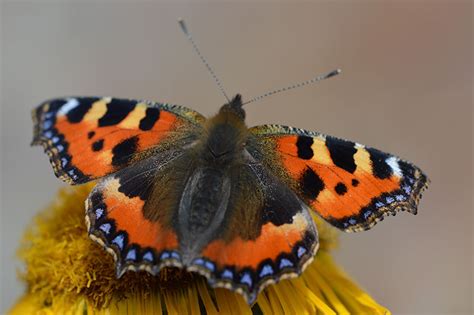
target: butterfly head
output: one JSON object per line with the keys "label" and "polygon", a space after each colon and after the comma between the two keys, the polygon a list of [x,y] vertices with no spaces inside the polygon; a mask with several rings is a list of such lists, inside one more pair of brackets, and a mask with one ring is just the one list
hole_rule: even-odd
{"label": "butterfly head", "polygon": [[245,120],[245,112],[243,108],[243,106],[242,99],[240,94],[237,94],[232,100],[222,106],[219,112],[219,114],[229,115],[233,115],[239,118],[243,121]]}

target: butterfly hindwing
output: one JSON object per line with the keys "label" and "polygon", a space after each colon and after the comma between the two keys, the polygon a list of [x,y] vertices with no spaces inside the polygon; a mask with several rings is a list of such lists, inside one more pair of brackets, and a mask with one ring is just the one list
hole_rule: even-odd
{"label": "butterfly hindwing", "polygon": [[205,245],[198,256],[191,263],[187,269],[191,271],[196,271],[207,277],[210,284],[215,287],[224,287],[241,293],[250,305],[254,302],[259,292],[269,284],[277,282],[281,279],[295,277],[300,274],[312,260],[318,248],[318,234],[308,208],[302,201],[278,179],[268,174],[260,164],[243,167],[239,170],[239,176],[232,177],[233,184],[232,188],[233,194],[230,199],[225,221],[214,238]]}
{"label": "butterfly hindwing", "polygon": [[162,185],[160,178],[165,177],[172,169],[173,162],[181,156],[183,152],[170,150],[135,163],[132,167],[125,168],[100,180],[89,196],[86,202],[86,220],[90,237],[97,242],[105,247],[115,258],[117,275],[121,276],[126,270],[145,270],[156,275],[162,267],[168,266],[182,267],[181,260],[178,249],[178,237],[172,223],[174,208],[156,202],[149,206],[156,188],[163,190],[158,185]]}
{"label": "butterfly hindwing", "polygon": [[428,179],[418,167],[395,156],[353,142],[295,128],[276,125],[264,125],[250,129],[261,146],[275,152],[275,157],[267,160],[268,167],[280,170],[282,175],[299,195],[322,217],[335,226],[348,232],[369,229],[385,216],[401,211],[407,211],[416,214],[417,205],[422,193],[428,183]]}
{"label": "butterfly hindwing", "polygon": [[204,118],[194,111],[179,106],[105,97],[71,97],[47,101],[34,110],[32,114],[34,123],[34,135],[33,144],[41,144],[50,158],[51,163],[57,176],[70,184],[78,184],[102,177],[129,165],[134,161],[145,157],[150,149],[158,149],[168,143],[184,138],[192,132]]}

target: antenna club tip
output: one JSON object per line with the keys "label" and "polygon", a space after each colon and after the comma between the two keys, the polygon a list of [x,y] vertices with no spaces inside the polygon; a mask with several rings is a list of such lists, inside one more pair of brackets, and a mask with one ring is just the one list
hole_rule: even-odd
{"label": "antenna club tip", "polygon": [[178,22],[182,30],[185,34],[188,34],[188,32],[185,22],[183,18],[178,18]]}
{"label": "antenna club tip", "polygon": [[341,69],[337,69],[333,71],[332,71],[325,76],[326,79],[337,75],[341,73],[342,71]]}

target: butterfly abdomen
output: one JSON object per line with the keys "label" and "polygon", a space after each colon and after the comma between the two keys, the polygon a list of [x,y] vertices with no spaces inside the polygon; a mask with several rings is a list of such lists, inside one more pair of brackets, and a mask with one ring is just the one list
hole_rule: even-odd
{"label": "butterfly abdomen", "polygon": [[217,167],[198,167],[188,179],[179,203],[178,216],[178,237],[180,240],[180,249],[182,252],[185,265],[189,264],[199,253],[202,248],[211,240],[215,233],[222,225],[228,206],[231,189],[231,182],[229,176]]}
{"label": "butterfly abdomen", "polygon": [[193,190],[193,193],[190,197],[190,207],[188,210],[189,217],[188,218],[188,229],[193,234],[199,234],[204,231],[211,223],[216,215],[216,212],[220,204],[224,202],[220,194],[224,188],[223,186],[226,179],[223,173],[217,169],[212,168],[201,169],[196,176],[200,177],[196,181],[196,185]]}

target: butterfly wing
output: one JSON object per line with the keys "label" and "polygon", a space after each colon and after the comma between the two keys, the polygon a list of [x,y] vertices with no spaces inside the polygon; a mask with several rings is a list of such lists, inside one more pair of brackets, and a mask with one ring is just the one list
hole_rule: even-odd
{"label": "butterfly wing", "polygon": [[[181,259],[178,249],[178,237],[172,221],[175,207],[165,199],[173,198],[175,189],[179,184],[179,180],[174,179],[176,160],[183,156],[183,151],[177,150],[167,150],[135,163],[132,167],[127,167],[107,176],[99,181],[86,200],[86,220],[89,236],[104,247],[115,258],[117,277],[121,276],[128,270],[145,270],[156,275],[162,267],[168,266],[182,267]],[[166,198],[157,201],[157,192],[161,193]]]}
{"label": "butterfly wing", "polygon": [[406,211],[416,214],[417,206],[423,190],[427,187],[428,181],[427,177],[418,167],[395,156],[352,142],[317,133],[279,125],[262,125],[250,129],[259,146],[270,152],[276,157],[266,159],[265,163],[275,174],[284,179],[313,210],[333,225],[347,232],[366,230],[372,227],[386,215],[395,215],[397,211]]}
{"label": "butterfly wing", "polygon": [[208,278],[210,286],[227,288],[242,294],[248,303],[252,304],[256,299],[259,292],[265,287],[282,279],[298,276],[312,260],[318,248],[318,234],[308,208],[303,201],[278,179],[270,175],[260,163],[241,167],[236,174],[231,176],[232,193],[223,223],[215,233],[213,238],[202,248],[200,252],[187,266],[188,271],[196,271]]}
{"label": "butterfly wing", "polygon": [[81,184],[117,171],[135,161],[146,157],[150,151],[165,149],[173,144],[185,144],[193,140],[190,136],[200,125],[204,118],[195,111],[179,106],[141,101],[102,97],[73,97],[50,100],[44,103],[33,111],[34,133],[33,145],[38,144],[42,145],[49,157],[56,176],[71,184]]}

